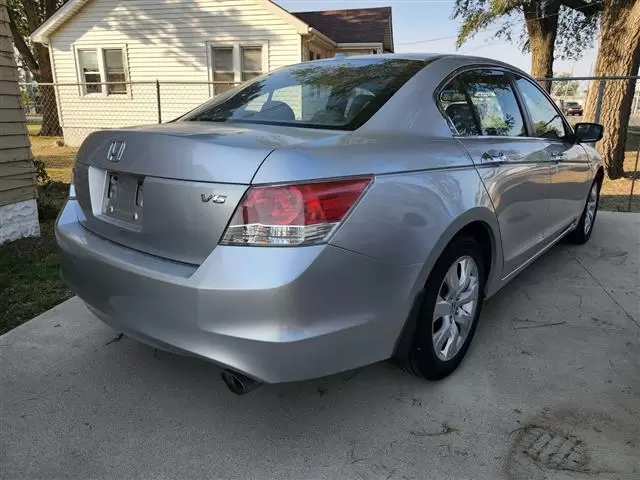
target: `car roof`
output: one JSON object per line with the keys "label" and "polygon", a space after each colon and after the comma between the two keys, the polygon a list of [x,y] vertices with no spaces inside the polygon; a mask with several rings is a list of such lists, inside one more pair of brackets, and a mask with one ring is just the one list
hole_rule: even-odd
{"label": "car roof", "polygon": [[507,63],[494,59],[483,57],[455,54],[447,54],[431,52],[409,52],[405,53],[389,53],[373,55],[359,55],[344,57],[339,56],[316,60],[318,62],[329,61],[339,59],[370,59],[372,58],[414,60],[431,61],[443,58],[455,58],[468,61],[471,64],[476,63],[493,65],[499,67],[504,67],[524,73],[521,69]]}

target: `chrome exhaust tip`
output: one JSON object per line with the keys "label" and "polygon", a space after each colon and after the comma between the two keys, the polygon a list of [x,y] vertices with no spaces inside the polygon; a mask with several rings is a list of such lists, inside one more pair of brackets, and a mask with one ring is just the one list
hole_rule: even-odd
{"label": "chrome exhaust tip", "polygon": [[237,395],[243,395],[262,385],[262,383],[256,380],[250,378],[240,373],[226,369],[222,371],[221,376],[223,381],[230,391]]}

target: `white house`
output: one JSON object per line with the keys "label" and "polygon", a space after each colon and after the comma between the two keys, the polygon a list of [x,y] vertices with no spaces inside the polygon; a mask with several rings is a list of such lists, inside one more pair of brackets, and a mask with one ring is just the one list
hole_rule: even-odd
{"label": "white house", "polygon": [[32,34],[32,40],[48,46],[56,85],[57,108],[67,145],[78,145],[91,130],[171,120],[233,85],[280,67],[306,60],[330,57],[341,51],[347,55],[393,52],[391,7],[331,11],[291,13],[268,0],[70,0]]}

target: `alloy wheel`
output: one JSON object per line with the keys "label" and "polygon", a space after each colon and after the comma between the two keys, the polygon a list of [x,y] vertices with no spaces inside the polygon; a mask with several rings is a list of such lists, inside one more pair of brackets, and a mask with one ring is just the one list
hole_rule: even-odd
{"label": "alloy wheel", "polygon": [[590,192],[585,212],[584,229],[584,233],[588,235],[593,225],[597,207],[598,191],[598,183],[594,183]]}
{"label": "alloy wheel", "polygon": [[440,360],[447,361],[453,359],[463,346],[473,324],[480,294],[479,289],[478,268],[474,259],[469,256],[464,256],[457,259],[449,268],[442,282],[435,304],[432,321],[432,340],[435,353]]}

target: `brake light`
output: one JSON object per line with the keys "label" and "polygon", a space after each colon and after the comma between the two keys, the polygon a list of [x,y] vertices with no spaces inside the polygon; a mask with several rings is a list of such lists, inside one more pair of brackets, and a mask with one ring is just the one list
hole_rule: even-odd
{"label": "brake light", "polygon": [[320,243],[324,241],[358,200],[371,181],[371,177],[315,183],[259,187],[251,187],[245,195],[229,224],[220,243],[230,245],[293,246]]}

